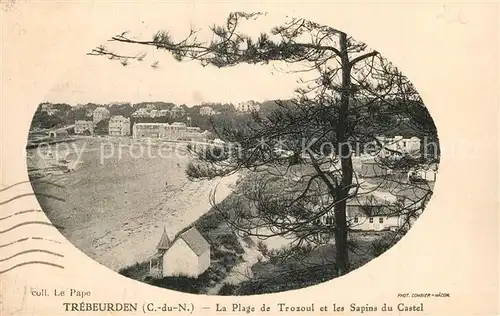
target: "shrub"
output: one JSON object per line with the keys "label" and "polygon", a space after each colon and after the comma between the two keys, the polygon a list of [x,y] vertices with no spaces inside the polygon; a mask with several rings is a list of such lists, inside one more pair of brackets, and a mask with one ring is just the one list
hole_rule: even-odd
{"label": "shrub", "polygon": [[166,277],[162,279],[155,279],[151,280],[151,285],[187,293],[199,293],[199,285],[196,279],[183,276],[176,276],[174,277]]}
{"label": "shrub", "polygon": [[232,284],[226,283],[225,282],[217,294],[225,296],[229,296],[234,294],[236,289],[237,289],[237,286]]}
{"label": "shrub", "polygon": [[382,254],[390,248],[396,243],[398,239],[394,236],[390,236],[393,234],[386,236],[385,236],[377,240],[373,241],[371,245],[370,246],[370,250],[373,256],[376,257],[380,256]]}
{"label": "shrub", "polygon": [[209,267],[205,272],[198,276],[198,278],[194,278],[183,276],[175,276],[165,277],[161,279],[152,279],[152,278],[145,280],[148,284],[177,291],[188,293],[192,293],[199,294],[203,292],[206,288],[212,282],[216,279],[216,272],[213,267]]}
{"label": "shrub", "polygon": [[269,250],[267,246],[263,241],[259,241],[257,244],[257,249],[261,252],[263,256],[268,256],[269,252]]}
{"label": "shrub", "polygon": [[212,246],[210,249],[211,253],[210,256],[212,260],[216,260],[222,258],[225,254],[225,252],[220,249],[220,248]]}
{"label": "shrub", "polygon": [[211,231],[214,230],[220,225],[221,221],[220,216],[214,211],[209,211],[209,212],[205,214],[197,220],[196,225],[197,229],[199,230],[201,234],[207,234]]}
{"label": "shrub", "polygon": [[219,236],[218,241],[225,247],[230,250],[232,250],[239,254],[241,254],[245,252],[244,248],[241,245],[236,234],[232,233],[231,234],[227,234]]}
{"label": "shrub", "polygon": [[126,277],[127,277],[138,280],[143,277],[147,275],[149,271],[149,262],[145,262],[139,263],[137,261],[137,263],[121,269],[117,272],[120,274]]}
{"label": "shrub", "polygon": [[360,246],[358,241],[354,239],[350,238],[349,238],[347,242],[347,244],[348,250],[354,253],[356,253],[360,250]]}
{"label": "shrub", "polygon": [[189,179],[196,179],[213,178],[219,175],[219,173],[216,168],[215,168],[209,164],[196,163],[190,162],[187,166],[185,172]]}
{"label": "shrub", "polygon": [[207,147],[204,151],[199,153],[200,156],[201,154],[203,158],[213,162],[221,161],[229,158],[228,153],[228,152],[225,147],[213,146],[211,147]]}
{"label": "shrub", "polygon": [[237,259],[236,255],[231,253],[225,253],[225,254],[221,259],[220,261],[219,261],[221,265],[225,267],[227,272],[229,272],[236,263]]}
{"label": "shrub", "polygon": [[[283,261],[284,251],[280,249],[271,249],[266,252],[266,256],[269,258],[269,262],[273,264],[277,264],[282,262]],[[267,247],[266,248],[267,250]]]}
{"label": "shrub", "polygon": [[280,274],[279,276],[245,281],[239,284],[239,285],[232,295],[250,295],[285,291],[290,290],[297,289],[321,283],[332,279],[337,276],[335,267],[332,263],[328,265],[320,266],[314,266],[295,270],[291,270]]}

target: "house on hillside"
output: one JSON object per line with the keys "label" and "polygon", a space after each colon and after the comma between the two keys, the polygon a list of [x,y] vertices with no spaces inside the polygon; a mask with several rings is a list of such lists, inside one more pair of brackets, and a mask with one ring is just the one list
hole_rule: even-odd
{"label": "house on hillside", "polygon": [[40,107],[42,111],[45,111],[52,108],[52,104],[50,103],[42,103],[44,104],[40,104]]}
{"label": "house on hillside", "polygon": [[61,111],[58,108],[54,107],[54,105],[50,103],[43,103],[45,104],[41,104],[40,109],[41,112],[45,112],[48,116],[51,116]]}
{"label": "house on hillside", "polygon": [[[346,207],[346,216],[350,230],[371,231],[395,230],[403,226],[403,220],[398,213],[398,209],[394,203],[376,197],[372,195],[362,195],[348,201]],[[333,212],[323,215],[322,220],[323,224],[330,225],[334,225],[334,216]]]}
{"label": "house on hillside", "polygon": [[93,121],[95,124],[99,123],[99,122],[110,118],[110,111],[105,107],[97,107],[93,112]]}
{"label": "house on hillside", "polygon": [[163,117],[169,116],[170,115],[170,111],[165,109],[161,110],[159,110],[158,116]]}
{"label": "house on hillside", "polygon": [[193,140],[197,141],[203,139],[203,135],[199,127],[188,127],[185,123],[181,122],[175,122],[171,124],[167,123],[137,123],[133,125],[133,138],[163,138],[173,140],[182,140],[187,141]]}
{"label": "house on hillside", "polygon": [[186,112],[184,108],[181,106],[177,106],[177,105],[173,107],[170,112],[172,118],[176,118],[184,116]]}
{"label": "house on hillside", "polygon": [[211,107],[208,106],[204,106],[200,108],[200,112],[199,110],[201,116],[211,116],[217,114],[217,112]]}
{"label": "house on hillside", "polygon": [[161,278],[171,276],[183,276],[196,278],[201,274],[207,270],[210,265],[210,245],[194,226],[186,229],[178,233],[173,240],[170,240],[165,229],[157,246],[157,253],[154,257],[150,259],[150,275],[157,278]]}
{"label": "house on hillside", "polygon": [[52,104],[43,104],[41,110],[41,111],[46,113],[49,116],[51,116],[59,112],[59,109],[53,107]]}
{"label": "house on hillside", "polygon": [[145,109],[149,112],[150,112],[157,109],[155,104],[147,104],[145,107]]}
{"label": "house on hillside", "polygon": [[435,182],[436,180],[438,167],[437,164],[431,164],[427,166],[415,167],[408,171],[407,178],[408,182],[418,182],[422,181],[429,182]]}
{"label": "house on hillside", "polygon": [[135,118],[144,117],[150,117],[150,115],[149,111],[145,108],[140,108],[136,111],[130,115]]}
{"label": "house on hillside", "polygon": [[392,205],[383,200],[374,198],[370,196],[366,199],[362,199],[365,201],[359,201],[359,199],[348,201],[346,208],[346,214],[350,225],[350,229],[354,230],[371,231],[396,230],[402,226],[402,220],[398,213],[398,208],[394,205]]}
{"label": "house on hillside", "polygon": [[84,134],[93,135],[94,133],[94,124],[92,121],[84,120],[77,120],[76,122],[75,120],[74,130],[75,134]]}
{"label": "house on hillside", "polygon": [[259,111],[260,109],[260,104],[252,100],[251,101],[243,102],[238,103],[236,106],[236,110],[240,112],[246,112]]}
{"label": "house on hillside", "polygon": [[109,122],[108,129],[108,134],[112,136],[126,136],[130,135],[130,118],[126,118],[120,115],[116,115],[111,117]]}
{"label": "house on hillside", "polygon": [[398,152],[402,154],[406,153],[409,154],[419,154],[421,146],[421,141],[418,137],[404,138],[401,136],[396,136],[394,137],[375,137],[378,141],[384,148],[383,153],[381,154],[387,155],[391,155],[391,153]]}
{"label": "house on hillside", "polygon": [[149,112],[151,118],[159,117],[160,115],[160,111],[155,109],[153,110],[151,110],[150,113]]}

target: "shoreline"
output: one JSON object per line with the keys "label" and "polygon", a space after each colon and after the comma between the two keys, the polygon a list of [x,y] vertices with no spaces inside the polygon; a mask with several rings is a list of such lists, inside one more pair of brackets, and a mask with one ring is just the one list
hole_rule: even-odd
{"label": "shoreline", "polygon": [[[211,209],[209,198],[211,192],[217,187],[216,199],[219,201],[230,195],[239,176],[235,175],[211,180],[190,181],[185,174],[185,166],[192,160],[188,157],[172,155],[165,158],[152,158],[134,159],[125,154],[120,162],[111,160],[105,165],[99,164],[99,148],[104,139],[93,139],[88,142],[81,160],[74,170],[65,174],[61,166],[56,159],[61,153],[55,152],[46,158],[33,154],[26,156],[30,176],[41,175],[49,177],[60,185],[59,187],[46,185],[34,180],[31,184],[35,193],[41,193],[64,197],[65,201],[58,201],[37,197],[40,206],[49,219],[70,242],[92,259],[115,271],[132,264],[143,261],[156,252],[156,246],[165,226],[169,234],[173,235],[196,220]],[[63,145],[62,152],[68,149]],[[167,180],[168,187],[164,188]]]}

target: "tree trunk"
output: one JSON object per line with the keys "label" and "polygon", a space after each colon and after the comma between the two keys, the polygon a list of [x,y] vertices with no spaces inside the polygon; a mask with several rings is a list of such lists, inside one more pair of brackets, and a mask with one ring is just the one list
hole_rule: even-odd
{"label": "tree trunk", "polygon": [[339,276],[343,275],[349,272],[348,238],[346,211],[346,202],[352,183],[353,172],[350,146],[348,143],[348,135],[347,131],[348,125],[348,119],[349,101],[351,93],[351,67],[347,50],[347,35],[344,33],[340,33],[340,46],[342,74],[342,87],[340,105],[337,126],[337,143],[339,147],[339,151],[341,162],[342,177],[340,185],[337,189],[337,203],[335,207],[335,242],[337,271]]}

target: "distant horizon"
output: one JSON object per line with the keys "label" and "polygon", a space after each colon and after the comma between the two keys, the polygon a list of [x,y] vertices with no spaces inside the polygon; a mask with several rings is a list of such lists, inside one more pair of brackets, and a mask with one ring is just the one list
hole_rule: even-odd
{"label": "distant horizon", "polygon": [[179,106],[185,105],[187,107],[202,106],[207,105],[207,106],[215,104],[221,104],[236,105],[238,104],[252,101],[258,103],[270,102],[280,100],[287,100],[292,98],[284,99],[273,99],[257,100],[253,99],[242,101],[237,102],[221,101],[204,101],[200,103],[192,104],[182,103],[178,103],[171,101],[158,100],[152,101],[140,101],[136,102],[126,101],[114,101],[105,103],[97,102],[91,102],[93,101],[85,102],[73,103],[57,101],[44,101],[39,103],[39,105],[46,104],[65,104],[74,107],[85,105],[92,104],[103,106],[107,106],[129,104],[133,106],[140,104],[147,103],[170,103]]}

